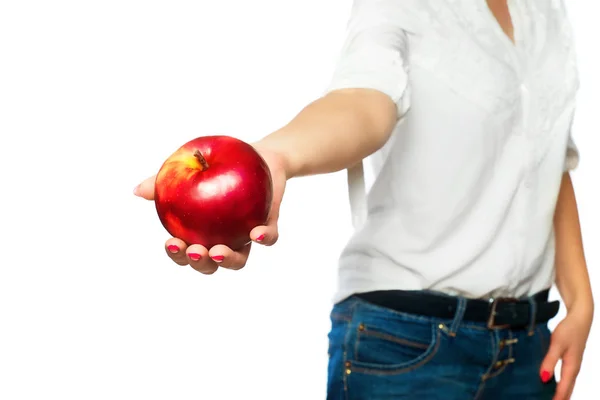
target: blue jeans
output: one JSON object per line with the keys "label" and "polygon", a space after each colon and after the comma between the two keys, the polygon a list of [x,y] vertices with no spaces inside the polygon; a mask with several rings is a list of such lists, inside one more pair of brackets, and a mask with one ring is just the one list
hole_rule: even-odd
{"label": "blue jeans", "polygon": [[548,349],[551,333],[546,324],[533,325],[528,329],[515,330],[505,329],[488,329],[485,323],[475,323],[462,320],[460,306],[453,320],[447,320],[407,314],[369,303],[353,296],[334,306],[331,314],[332,328],[329,335],[329,357],[327,400],[391,400],[398,399],[441,400],[494,399],[535,400],[552,399],[556,386],[554,379],[547,383],[541,383],[539,369]]}

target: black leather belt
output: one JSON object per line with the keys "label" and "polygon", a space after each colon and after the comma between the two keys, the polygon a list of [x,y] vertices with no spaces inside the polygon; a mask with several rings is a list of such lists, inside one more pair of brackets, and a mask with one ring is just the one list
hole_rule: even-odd
{"label": "black leather belt", "polygon": [[[389,290],[356,294],[355,296],[368,302],[400,312],[444,319],[454,319],[459,302],[456,297],[424,291],[411,291]],[[488,300],[474,299],[467,299],[463,320],[474,322],[485,322],[490,329],[499,329],[503,328],[520,329],[528,327],[531,323],[532,306],[527,299],[503,298],[497,298]],[[548,289],[532,296],[535,303],[535,324],[545,323],[557,315],[560,305],[559,301],[548,302]]]}

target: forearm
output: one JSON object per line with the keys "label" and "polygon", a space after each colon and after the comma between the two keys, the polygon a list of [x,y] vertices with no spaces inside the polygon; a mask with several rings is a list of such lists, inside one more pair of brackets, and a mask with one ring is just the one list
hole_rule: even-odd
{"label": "forearm", "polygon": [[256,147],[274,151],[283,157],[287,178],[333,172],[350,167],[382,147],[388,139],[397,121],[397,113],[395,105],[389,97],[375,90],[357,89],[332,92],[305,107],[290,123],[256,143]]}
{"label": "forearm", "polygon": [[577,308],[579,312],[593,314],[593,301],[591,287],[584,253],[578,212],[574,189],[569,173],[564,173],[554,218],[554,223],[556,239],[556,284],[568,310]]}

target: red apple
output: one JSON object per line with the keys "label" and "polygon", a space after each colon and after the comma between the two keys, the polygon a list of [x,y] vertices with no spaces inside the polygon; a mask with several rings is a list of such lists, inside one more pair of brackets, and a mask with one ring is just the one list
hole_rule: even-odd
{"label": "red apple", "polygon": [[176,151],[165,161],[157,175],[155,186],[155,201],[157,213],[162,224],[171,235],[181,239],[189,245],[200,244],[209,249],[214,245],[223,244],[235,250],[241,248],[250,241],[249,234],[252,229],[265,223],[272,204],[273,186],[270,171],[264,160],[252,146],[236,138],[221,135],[199,137],[185,144]]}

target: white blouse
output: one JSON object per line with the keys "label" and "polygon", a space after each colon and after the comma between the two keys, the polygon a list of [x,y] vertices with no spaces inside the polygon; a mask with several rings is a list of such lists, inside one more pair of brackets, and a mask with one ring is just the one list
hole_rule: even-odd
{"label": "white blouse", "polygon": [[563,172],[577,167],[578,152],[570,133],[578,82],[572,33],[562,0],[508,0],[514,28],[515,43],[503,31],[484,0],[355,0],[345,42],[329,91],[344,88],[372,88],[389,95],[397,105],[399,122],[387,145],[367,160],[372,167],[364,175],[362,164],[349,170],[350,198],[356,230],[340,257],[339,286],[334,301],[339,301],[356,292],[391,289],[431,290],[477,298],[530,295],[553,285],[555,251],[553,216]]}

